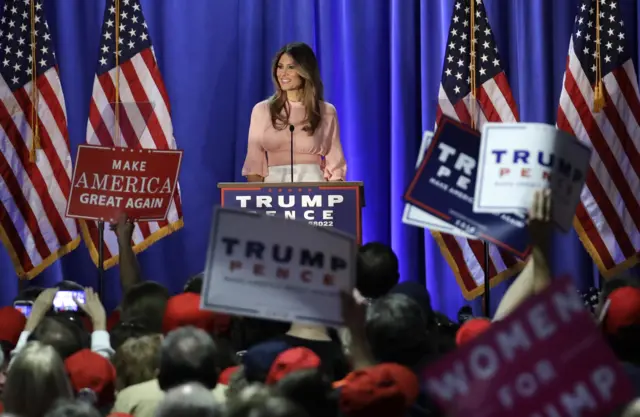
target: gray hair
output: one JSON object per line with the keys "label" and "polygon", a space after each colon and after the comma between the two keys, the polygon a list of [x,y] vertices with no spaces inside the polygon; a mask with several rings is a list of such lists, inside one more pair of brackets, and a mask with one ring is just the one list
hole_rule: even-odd
{"label": "gray hair", "polygon": [[63,361],[53,347],[35,341],[29,343],[17,356],[9,369],[3,395],[5,409],[7,413],[18,415],[22,417],[43,417],[55,402],[61,399],[73,399],[73,392]]}
{"label": "gray hair", "polygon": [[199,384],[192,383],[183,385],[173,388],[168,391],[156,410],[155,417],[214,417],[222,415],[210,390]]}

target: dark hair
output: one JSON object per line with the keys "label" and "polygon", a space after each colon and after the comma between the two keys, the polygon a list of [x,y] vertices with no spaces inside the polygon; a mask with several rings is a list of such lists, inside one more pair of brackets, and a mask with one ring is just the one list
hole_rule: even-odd
{"label": "dark hair", "polygon": [[168,334],[163,341],[161,350],[158,380],[160,387],[165,391],[177,386],[189,383],[199,383],[210,389],[216,388],[219,372],[216,362],[216,346],[212,338],[203,330],[189,326],[176,329]]}
{"label": "dark hair", "polygon": [[75,353],[85,348],[89,347],[89,341],[87,333],[78,325],[63,317],[56,316],[52,317],[45,317],[29,337],[27,341],[38,341],[42,343],[53,347],[61,357],[63,361]]}
{"label": "dark hair", "polygon": [[606,300],[613,291],[617,289],[625,287],[629,287],[640,288],[640,278],[630,275],[618,275],[620,276],[615,276],[605,281],[602,287],[601,294],[601,299]]}
{"label": "dark hair", "polygon": [[231,342],[232,348],[236,351],[246,350],[253,346],[268,340],[284,335],[289,329],[291,324],[289,323],[268,320],[264,319],[245,317],[232,317],[231,328]]}
{"label": "dark hair", "polygon": [[161,333],[159,332],[150,330],[147,321],[141,318],[132,318],[128,320],[118,322],[110,331],[110,340],[112,348],[116,351],[128,340],[132,338],[136,338]]}
{"label": "dark hair", "polygon": [[607,341],[619,361],[626,362],[636,366],[640,366],[640,325],[630,325],[618,329],[615,334],[606,334]]}
{"label": "dark hair", "polygon": [[377,300],[369,306],[367,311],[366,334],[374,356],[377,361],[397,363],[412,368],[420,365],[431,356],[435,354],[435,348],[430,340],[429,334],[427,330],[427,322],[423,311],[415,301],[403,294],[391,294]]}
{"label": "dark hair", "polygon": [[45,415],[45,417],[100,417],[100,413],[91,405],[87,402],[80,400],[75,400],[71,401],[67,400],[60,400],[54,404]]}
{"label": "dark hair", "polygon": [[277,383],[276,387],[281,394],[286,398],[297,404],[302,408],[307,411],[310,417],[317,417],[334,416],[338,415],[338,404],[337,399],[333,394],[333,390],[331,382],[317,369],[307,369],[293,372],[287,375]]}
{"label": "dark hair", "polygon": [[13,301],[35,301],[40,294],[44,291],[44,287],[33,286],[29,286],[31,287],[26,288],[19,292],[18,296]]}
{"label": "dark hair", "polygon": [[83,286],[73,281],[68,280],[64,280],[57,284],[57,288],[61,291],[84,291],[85,289]]}
{"label": "dark hair", "polygon": [[322,116],[320,112],[320,103],[323,99],[324,90],[320,74],[317,60],[312,48],[307,44],[299,42],[294,42],[286,45],[277,52],[273,60],[272,67],[272,79],[276,90],[273,96],[269,100],[269,110],[273,127],[280,130],[285,129],[289,124],[290,113],[287,104],[287,97],[285,92],[281,90],[279,81],[277,78],[277,71],[280,58],[285,54],[289,55],[296,63],[298,66],[296,70],[302,79],[303,98],[303,102],[306,109],[306,120],[307,124],[303,129],[311,135],[315,132],[320,123]]}
{"label": "dark hair", "polygon": [[188,280],[183,290],[184,293],[190,293],[201,294],[202,290],[204,273],[199,273]]}
{"label": "dark hair", "polygon": [[170,296],[168,290],[163,286],[157,283],[150,281],[146,281],[135,285],[128,290],[124,297],[122,302],[121,319],[123,321],[135,320],[144,323],[145,327],[152,332],[157,333],[162,333],[162,324],[167,302]]}
{"label": "dark hair", "polygon": [[389,246],[378,242],[372,242],[360,247],[358,252],[357,261],[356,287],[362,296],[369,298],[378,298],[387,294],[399,281],[399,265],[397,256]]}

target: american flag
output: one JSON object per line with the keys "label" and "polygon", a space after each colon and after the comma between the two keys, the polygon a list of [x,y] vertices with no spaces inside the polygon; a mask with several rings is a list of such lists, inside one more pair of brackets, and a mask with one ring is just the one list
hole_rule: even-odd
{"label": "american flag", "polygon": [[[589,0],[581,2],[575,21],[575,29],[571,37],[557,120],[558,127],[572,134],[593,148],[589,170],[574,221],[574,225],[584,245],[605,277],[609,277],[635,265],[638,261],[640,242],[640,111],[637,76],[625,38],[625,30],[617,0]],[[605,107],[596,113],[594,106],[595,85],[601,80],[604,92]]]}
{"label": "american flag", "polygon": [[[70,189],[72,166],[68,136],[65,104],[52,43],[41,0],[6,0],[0,20],[0,153],[0,236],[9,253],[18,276],[29,279],[34,277],[60,257],[77,247],[80,240],[75,220],[64,217]],[[34,73],[37,88],[34,93]]]}
{"label": "american flag", "polygon": [[[481,130],[483,122],[516,122],[518,118],[517,110],[497,49],[482,0],[456,0],[450,27],[443,71],[439,92],[437,121],[442,114],[471,125],[473,112],[477,130]],[[469,299],[482,294],[484,279],[484,247],[483,242],[436,232],[432,232],[445,258],[454,272],[465,297]],[[490,261],[489,270],[491,283],[495,284],[511,276],[522,268],[522,262],[490,243],[489,248]],[[475,56],[475,65],[476,95],[474,99],[471,94],[471,76],[472,52]],[[472,42],[472,25],[474,33]]]}
{"label": "american flag", "polygon": [[[151,149],[177,149],[170,114],[169,100],[155,56],[140,2],[136,0],[109,0],[105,10],[97,72],[95,77],[86,136],[88,144]],[[179,188],[168,212],[167,222],[137,222],[133,236],[133,248],[136,253],[142,251],[159,239],[181,228],[183,221]],[[96,222],[81,221],[82,230],[94,262],[98,262],[98,228]],[[116,235],[112,233],[105,233],[104,267],[108,268],[118,263],[118,247]],[[119,128],[116,132],[116,108],[119,108]],[[118,41],[118,62],[116,63],[116,37]],[[116,106],[116,90],[118,91],[120,105]]]}

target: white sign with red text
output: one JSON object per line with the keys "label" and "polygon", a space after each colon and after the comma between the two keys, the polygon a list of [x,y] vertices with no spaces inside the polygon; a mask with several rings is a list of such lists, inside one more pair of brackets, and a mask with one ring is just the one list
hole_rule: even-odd
{"label": "white sign with red text", "polygon": [[531,207],[534,192],[539,189],[551,189],[554,206],[552,213],[553,219],[564,232],[571,228],[572,222],[589,167],[591,149],[571,135],[552,126],[538,123],[488,123],[483,126],[473,209],[476,213],[524,213]]}
{"label": "white sign with red text", "polygon": [[345,291],[351,294],[355,280],[355,269],[356,245],[354,238],[333,228],[314,227],[302,221],[291,220],[235,209],[217,208],[214,213],[213,223],[207,259],[201,308],[235,315],[255,317],[273,320],[338,326],[342,325],[342,312],[339,293]]}

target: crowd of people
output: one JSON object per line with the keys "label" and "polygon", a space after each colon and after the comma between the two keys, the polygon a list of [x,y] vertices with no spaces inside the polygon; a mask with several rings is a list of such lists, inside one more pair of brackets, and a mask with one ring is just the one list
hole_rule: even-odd
{"label": "crowd of people", "polygon": [[[172,295],[161,285],[144,279],[130,244],[134,225],[122,218],[114,228],[120,242],[122,301],[117,310],[108,315],[95,291],[65,280],[55,288],[27,288],[20,293],[17,301],[32,301],[33,306],[28,317],[12,306],[0,308],[0,412],[17,417],[188,417],[362,417],[447,416],[428,396],[420,377],[422,369],[492,327],[490,319],[475,317],[460,325],[432,309],[428,290],[416,281],[400,279],[397,256],[385,244],[371,243],[359,247],[355,293],[342,295],[344,327],[338,329],[233,316],[199,309],[203,277],[198,275],[188,281],[182,294]],[[631,276],[609,280],[603,289],[593,317],[597,317],[606,301],[607,311],[601,324],[602,332],[640,397],[640,282]],[[504,319],[527,298],[544,290],[551,280],[548,264],[552,228],[549,218],[549,195],[538,192],[529,219],[533,251],[524,269],[502,299],[493,321]],[[85,298],[77,312],[57,311],[51,306],[58,290],[85,291]],[[632,401],[618,415],[640,415],[640,406]]]}

